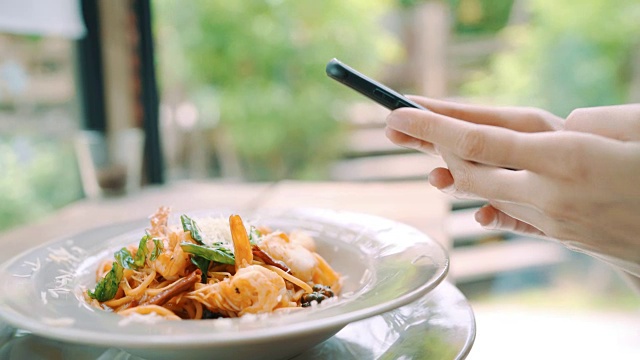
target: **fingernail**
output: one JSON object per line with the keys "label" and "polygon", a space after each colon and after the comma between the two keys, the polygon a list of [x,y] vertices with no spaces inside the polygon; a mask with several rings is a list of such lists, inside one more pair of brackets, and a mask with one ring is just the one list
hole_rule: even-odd
{"label": "fingernail", "polygon": [[433,169],[427,176],[427,181],[428,181],[430,185],[437,188],[437,187],[434,183],[434,179],[433,181],[434,176],[432,174],[434,173]]}
{"label": "fingernail", "polygon": [[489,229],[493,229],[497,228],[497,216],[494,215],[491,219],[491,221],[487,223],[484,222],[482,217],[480,215],[480,211],[477,211],[474,215],[475,220],[483,227]]}
{"label": "fingernail", "polygon": [[451,195],[455,193],[455,186],[452,184],[445,187],[438,189],[441,191],[446,194],[447,194]]}

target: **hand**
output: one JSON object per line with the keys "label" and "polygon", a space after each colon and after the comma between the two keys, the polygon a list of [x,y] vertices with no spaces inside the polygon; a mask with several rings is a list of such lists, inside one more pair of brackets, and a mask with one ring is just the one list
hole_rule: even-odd
{"label": "hand", "polygon": [[632,265],[624,268],[640,275],[640,193],[640,106],[634,105],[575,110],[562,126],[562,120],[548,113],[532,109],[478,107],[414,98],[434,112],[406,109],[395,110],[389,117],[387,134],[396,143],[429,152],[437,147],[450,169],[435,169],[429,176],[430,182],[438,188],[446,189],[458,196],[475,196],[488,199],[490,205],[481,209],[475,217],[483,226],[558,239],[571,248],[607,257],[614,257]]}

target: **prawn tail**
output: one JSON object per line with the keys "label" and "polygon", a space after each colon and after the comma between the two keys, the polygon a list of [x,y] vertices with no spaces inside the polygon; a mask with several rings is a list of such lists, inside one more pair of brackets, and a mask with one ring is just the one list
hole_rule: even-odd
{"label": "prawn tail", "polygon": [[247,232],[243,222],[239,215],[231,215],[229,219],[230,228],[233,242],[235,258],[235,265],[236,271],[253,263],[253,259],[252,246],[251,246]]}
{"label": "prawn tail", "polygon": [[314,283],[318,284],[322,284],[328,286],[336,293],[340,291],[342,284],[341,277],[326,261],[323,257],[316,253],[312,253],[318,262],[317,268],[313,275],[313,279]]}

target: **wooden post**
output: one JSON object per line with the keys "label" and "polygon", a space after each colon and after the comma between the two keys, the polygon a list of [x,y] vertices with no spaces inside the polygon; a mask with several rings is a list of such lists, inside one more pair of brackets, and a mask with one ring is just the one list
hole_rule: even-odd
{"label": "wooden post", "polygon": [[130,0],[124,1],[99,1],[101,30],[101,38],[103,45],[103,53],[104,74],[107,133],[111,134],[135,126],[135,110],[137,99],[134,93],[133,54],[130,38],[131,34],[131,5]]}
{"label": "wooden post", "polygon": [[414,18],[414,55],[411,69],[415,72],[416,89],[420,94],[431,97],[442,98],[448,96],[448,84],[447,53],[450,30],[449,9],[447,4],[443,1],[429,1],[416,7]]}
{"label": "wooden post", "polygon": [[158,97],[156,88],[151,31],[151,12],[149,0],[124,0],[120,1],[98,0],[103,56],[105,95],[106,130],[110,143],[110,155],[116,158],[121,151],[115,143],[119,134],[144,127],[144,180],[149,183],[163,183],[164,175],[158,125]]}

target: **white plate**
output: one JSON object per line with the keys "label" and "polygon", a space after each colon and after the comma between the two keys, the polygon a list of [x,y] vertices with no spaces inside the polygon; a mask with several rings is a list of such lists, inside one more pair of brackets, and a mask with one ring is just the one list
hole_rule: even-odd
{"label": "white plate", "polygon": [[[327,339],[351,322],[375,316],[415,301],[439,284],[447,273],[449,262],[446,252],[439,244],[414,228],[385,219],[368,215],[317,209],[297,209],[277,213],[266,211],[239,214],[247,221],[285,231],[300,229],[308,231],[316,240],[319,252],[346,279],[338,302],[317,309],[298,311],[292,314],[197,321],[160,321],[152,325],[129,321],[121,316],[94,309],[86,305],[80,294],[83,286],[92,287],[95,283],[95,269],[99,261],[110,256],[121,246],[137,242],[146,226],[145,222],[129,225],[137,230],[113,237],[113,229],[99,229],[43,245],[18,256],[0,267],[0,316],[9,324],[41,336],[72,343],[121,348],[133,354],[152,359],[181,357],[198,358],[251,358],[256,357],[268,359],[288,358]],[[233,210],[221,209],[189,214],[195,218],[205,215],[228,216]]]}
{"label": "white plate", "polygon": [[[465,359],[472,347],[475,337],[475,323],[473,311],[461,292],[445,280],[435,289],[416,301],[388,312],[349,324],[328,340],[296,356],[291,360],[322,360],[329,359],[352,360],[368,359],[372,360],[393,359]],[[47,358],[83,360],[104,360],[108,359],[129,360],[151,360],[131,355],[120,349],[74,344],[44,338],[8,327],[0,321],[0,359],[8,360],[43,359],[43,354],[50,354]]]}

